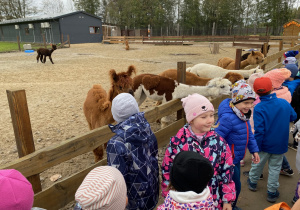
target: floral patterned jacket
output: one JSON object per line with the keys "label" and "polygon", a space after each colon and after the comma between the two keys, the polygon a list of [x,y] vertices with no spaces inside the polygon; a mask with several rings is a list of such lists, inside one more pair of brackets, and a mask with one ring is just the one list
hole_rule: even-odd
{"label": "floral patterned jacket", "polygon": [[189,131],[188,124],[187,124],[182,128],[181,128],[175,136],[171,137],[169,146],[166,150],[162,165],[162,181],[161,185],[163,198],[168,194],[167,187],[169,184],[169,178],[170,168],[176,155],[181,151],[193,151],[197,152],[205,157],[210,160],[214,169],[214,175],[208,185],[214,200],[216,209],[222,209],[223,202],[229,203],[235,200],[236,196],[235,185],[232,179],[233,173],[233,162],[231,152],[229,147],[225,140],[214,131],[213,129],[205,134],[200,144],[196,137]]}

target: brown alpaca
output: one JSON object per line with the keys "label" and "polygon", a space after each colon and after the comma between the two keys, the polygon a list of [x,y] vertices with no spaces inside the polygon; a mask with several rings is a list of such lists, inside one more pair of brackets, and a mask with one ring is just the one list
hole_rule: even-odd
{"label": "brown alpaca", "polygon": [[[249,56],[248,56],[246,60],[241,61],[240,65],[240,69],[242,69],[249,65],[255,65],[263,62],[264,58],[264,55],[260,52],[258,52],[252,51]],[[235,70],[235,60],[231,58],[227,57],[226,57],[219,59],[219,60],[217,65],[225,69],[234,70]]]}
{"label": "brown alpaca", "polygon": [[124,48],[127,50],[129,50],[129,44],[127,39],[125,42],[126,47]]}
{"label": "brown alpaca", "polygon": [[51,44],[51,49],[49,50],[50,49],[41,48],[37,49],[37,54],[38,54],[36,58],[37,59],[37,63],[38,63],[40,58],[41,63],[45,63],[46,61],[46,57],[48,56],[52,64],[54,64],[52,60],[51,54],[55,51],[54,50],[58,49],[57,48],[55,44]]}
{"label": "brown alpaca", "polygon": [[[184,83],[188,85],[199,86],[204,86],[213,78],[206,78],[200,77],[192,73],[188,72],[186,72],[186,83]],[[229,72],[222,78],[227,79],[233,84],[237,81],[245,78],[240,74],[238,73]],[[173,79],[173,80],[177,80],[177,70],[175,69],[168,69],[159,74],[161,76],[167,77]]]}
{"label": "brown alpaca", "polygon": [[[111,111],[111,105],[112,101],[118,94],[123,93],[128,93],[133,94],[133,81],[131,77],[134,72],[136,74],[136,67],[132,65],[128,67],[127,72],[121,72],[117,74],[115,70],[113,69],[110,70],[109,75],[110,75],[111,87],[108,93],[99,85],[94,85],[92,89],[88,93],[85,101],[83,107],[84,114],[88,123],[90,130],[115,122],[114,121]],[[93,150],[95,158],[95,162],[99,161],[103,158],[104,148],[101,146]],[[106,144],[103,146],[106,147]]]}

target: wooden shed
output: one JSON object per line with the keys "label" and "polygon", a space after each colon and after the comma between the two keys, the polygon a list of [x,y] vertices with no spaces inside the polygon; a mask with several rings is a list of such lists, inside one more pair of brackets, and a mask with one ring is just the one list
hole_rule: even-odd
{"label": "wooden shed", "polygon": [[283,34],[285,36],[300,36],[300,19],[294,19],[288,22],[283,25],[284,29]]}

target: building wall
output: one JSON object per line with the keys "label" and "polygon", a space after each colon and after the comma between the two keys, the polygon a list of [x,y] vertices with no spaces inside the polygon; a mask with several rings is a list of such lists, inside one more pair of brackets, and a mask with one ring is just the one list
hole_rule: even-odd
{"label": "building wall", "polygon": [[[46,35],[45,36],[45,41],[48,43],[60,43],[59,21],[41,21],[44,22],[49,22],[51,26],[50,28],[41,28],[41,22],[33,22],[15,23],[7,25],[1,25],[0,28],[0,40],[3,41],[11,41],[16,42],[17,40],[17,36],[19,36],[21,42],[38,43],[43,43],[43,38],[42,34]],[[34,28],[29,28],[28,24],[32,24]],[[19,29],[15,29],[15,25],[19,25]]]}
{"label": "building wall", "polygon": [[285,28],[284,29],[283,35],[286,36],[299,36],[300,34],[299,35],[300,31],[300,28],[297,26],[293,24],[291,25],[290,25]]}
{"label": "building wall", "polygon": [[[69,35],[70,39],[70,43],[74,44],[77,43],[98,43],[102,42],[103,37],[102,28],[102,23],[100,19],[87,15],[83,13],[78,13],[73,15],[67,16],[64,17],[59,19],[61,32],[65,37],[65,35]],[[88,27],[99,27],[99,33],[91,34],[90,32],[90,28]]]}

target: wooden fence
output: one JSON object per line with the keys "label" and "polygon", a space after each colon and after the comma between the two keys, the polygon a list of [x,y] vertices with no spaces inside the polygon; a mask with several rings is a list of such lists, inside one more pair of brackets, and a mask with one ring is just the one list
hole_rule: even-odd
{"label": "wooden fence", "polygon": [[254,48],[261,48],[262,44],[271,42],[271,47],[277,47],[280,45],[279,41],[283,41],[284,47],[295,45],[299,43],[300,36],[153,36],[149,37],[143,36],[107,36],[103,38],[103,43],[124,43],[127,38],[129,43],[155,44],[164,45],[168,45],[172,44],[176,45],[190,44],[194,42],[232,42],[234,46],[249,47]]}

